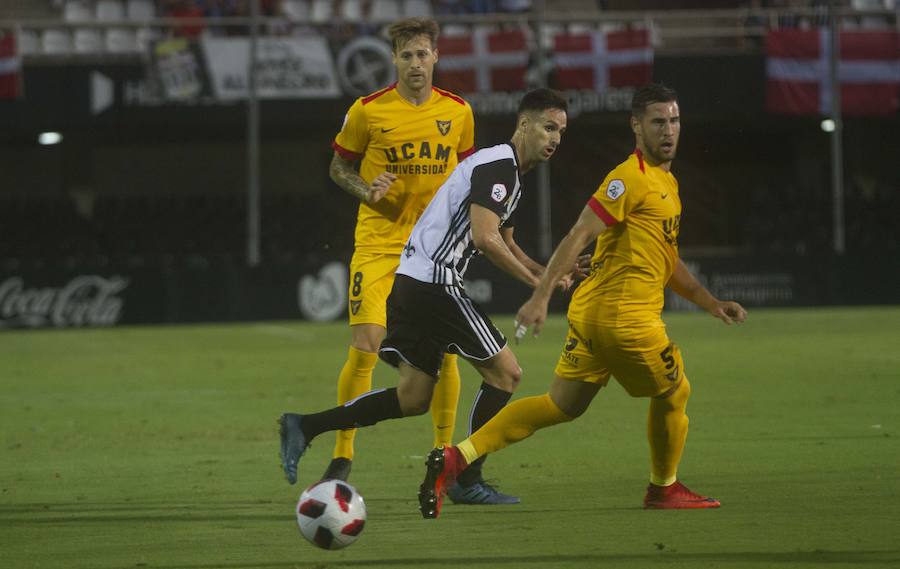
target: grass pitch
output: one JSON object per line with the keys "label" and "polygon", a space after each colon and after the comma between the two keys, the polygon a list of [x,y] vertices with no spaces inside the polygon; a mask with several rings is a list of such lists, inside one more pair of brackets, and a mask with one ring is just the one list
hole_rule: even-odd
{"label": "grass pitch", "polygon": [[[317,550],[298,536],[293,509],[302,485],[315,481],[331,457],[332,435],[318,438],[300,463],[300,484],[293,488],[283,481],[278,462],[275,418],[284,410],[313,411],[333,405],[336,379],[350,335],[345,324],[275,323],[1,333],[0,351],[0,568],[370,568],[777,567],[900,567],[900,308],[754,310],[745,326],[728,328],[704,314],[668,314],[669,333],[682,348],[694,391],[688,408],[692,427],[679,476],[691,487],[723,501],[718,511],[645,511],[640,508],[649,468],[645,435],[646,401],[630,399],[616,383],[602,392],[582,419],[547,430],[490,458],[485,470],[504,490],[523,497],[522,505],[497,507],[446,506],[440,520],[421,520],[415,498],[432,438],[429,416],[382,423],[359,433],[352,482],[366,498],[370,519],[358,543],[337,553]],[[513,347],[526,373],[518,397],[545,391],[564,336],[564,320],[556,317],[540,337]],[[463,423],[479,379],[465,363],[459,423]],[[396,372],[379,363],[374,385],[393,386]],[[509,333],[512,317],[502,316],[495,321]]]}

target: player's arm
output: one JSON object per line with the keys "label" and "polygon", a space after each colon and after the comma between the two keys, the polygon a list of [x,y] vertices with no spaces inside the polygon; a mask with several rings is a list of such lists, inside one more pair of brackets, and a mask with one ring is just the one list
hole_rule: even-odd
{"label": "player's arm", "polygon": [[669,288],[679,295],[693,303],[727,324],[735,322],[740,323],[746,319],[747,311],[739,304],[732,301],[721,301],[713,295],[696,279],[680,258],[668,284]]}
{"label": "player's arm", "polygon": [[[533,275],[539,278],[544,274],[545,267],[533,259],[519,247],[514,238],[514,226],[501,228],[501,234],[503,238],[510,250],[517,259],[531,271]],[[568,291],[576,281],[586,277],[585,267],[590,265],[590,255],[583,255],[579,257],[575,267],[560,280],[556,285],[563,291]]]}
{"label": "player's arm", "polygon": [[474,202],[470,207],[470,215],[473,244],[480,251],[497,267],[524,283],[532,287],[538,283],[538,279],[526,265],[510,250],[499,229],[500,217],[493,211]]}
{"label": "player's arm", "polygon": [[522,337],[529,326],[534,325],[534,334],[538,335],[547,315],[547,307],[555,285],[566,275],[571,272],[582,250],[605,230],[607,226],[589,206],[585,206],[577,221],[557,247],[550,259],[548,265],[530,299],[519,309],[516,319],[516,338]]}
{"label": "player's arm", "polygon": [[329,172],[331,179],[347,193],[368,204],[373,204],[380,200],[387,192],[390,186],[396,179],[396,175],[386,172],[380,174],[369,184],[360,176],[355,167],[355,160],[348,160],[335,151],[330,165]]}
{"label": "player's arm", "polygon": [[514,236],[514,227],[503,227],[500,231],[502,237],[507,246],[514,256],[535,276],[539,278],[543,274],[544,266],[534,260],[521,249],[515,241]]}

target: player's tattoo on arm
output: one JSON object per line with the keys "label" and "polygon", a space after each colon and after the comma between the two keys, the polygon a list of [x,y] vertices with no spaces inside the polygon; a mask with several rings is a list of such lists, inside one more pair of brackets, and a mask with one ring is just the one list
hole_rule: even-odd
{"label": "player's tattoo on arm", "polygon": [[354,167],[354,163],[343,158],[335,154],[331,162],[329,172],[331,178],[338,186],[351,195],[364,202],[368,202],[370,195],[370,190],[369,186],[361,177]]}

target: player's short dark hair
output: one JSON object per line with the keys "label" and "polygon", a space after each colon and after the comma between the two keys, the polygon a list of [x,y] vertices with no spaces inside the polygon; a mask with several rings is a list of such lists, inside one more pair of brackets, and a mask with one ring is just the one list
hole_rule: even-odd
{"label": "player's short dark hair", "polygon": [[432,50],[436,47],[439,34],[439,25],[431,18],[413,17],[394,22],[389,28],[387,33],[391,43],[392,51],[396,54],[400,48],[412,39],[418,36],[423,35],[429,38],[431,42]]}
{"label": "player's short dark hair", "polygon": [[675,90],[660,83],[651,83],[638,88],[633,97],[632,102],[632,115],[636,117],[640,117],[645,113],[648,106],[655,103],[678,102],[678,97]]}
{"label": "player's short dark hair", "polygon": [[556,91],[548,88],[537,88],[526,93],[522,98],[518,106],[517,115],[530,111],[543,111],[549,109],[558,109],[568,113],[568,107],[567,101],[563,95]]}

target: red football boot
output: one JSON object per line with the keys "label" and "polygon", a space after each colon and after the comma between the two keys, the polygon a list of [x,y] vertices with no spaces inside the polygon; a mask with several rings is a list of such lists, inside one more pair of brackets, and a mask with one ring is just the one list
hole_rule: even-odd
{"label": "red football boot", "polygon": [[420,486],[418,496],[421,514],[425,518],[437,518],[440,513],[444,495],[448,487],[453,484],[457,476],[468,465],[456,446],[435,448],[429,454],[425,463],[427,468],[426,477]]}
{"label": "red football boot", "polygon": [[648,487],[644,500],[644,509],[686,509],[717,508],[721,505],[719,501],[693,492],[677,480],[669,486],[659,486],[651,483]]}

